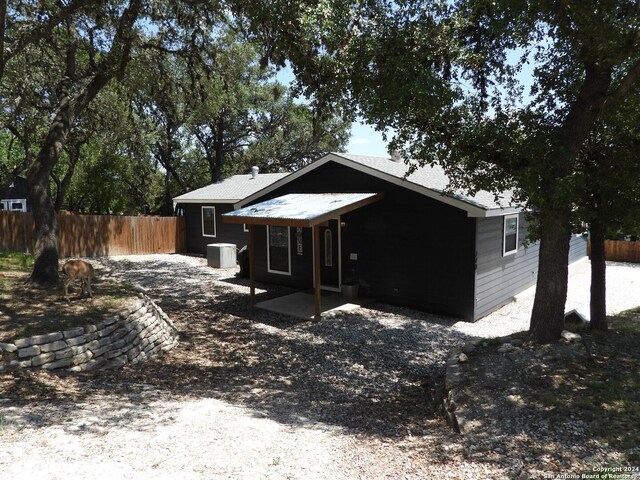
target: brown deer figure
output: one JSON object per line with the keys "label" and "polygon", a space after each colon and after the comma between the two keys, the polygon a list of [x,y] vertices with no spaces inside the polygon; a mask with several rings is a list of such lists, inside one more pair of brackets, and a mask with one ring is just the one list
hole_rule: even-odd
{"label": "brown deer figure", "polygon": [[66,262],[62,268],[62,270],[67,277],[64,282],[64,298],[69,302],[68,293],[68,286],[77,279],[81,281],[81,288],[82,292],[80,296],[84,296],[85,292],[85,286],[87,287],[89,295],[92,299],[91,281],[94,274],[93,266],[89,263],[82,260],[71,260]]}

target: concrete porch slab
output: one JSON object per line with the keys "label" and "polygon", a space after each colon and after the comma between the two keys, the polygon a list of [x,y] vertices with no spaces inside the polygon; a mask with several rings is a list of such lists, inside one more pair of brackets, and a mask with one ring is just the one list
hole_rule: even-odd
{"label": "concrete porch slab", "polygon": [[[296,292],[296,293],[257,303],[255,306],[262,309],[273,312],[288,315],[299,319],[314,320],[314,298],[313,294],[302,292]],[[334,311],[352,311],[361,307],[365,303],[369,301],[365,299],[346,299],[338,293],[331,293],[323,292],[321,299],[321,313],[323,314]]]}

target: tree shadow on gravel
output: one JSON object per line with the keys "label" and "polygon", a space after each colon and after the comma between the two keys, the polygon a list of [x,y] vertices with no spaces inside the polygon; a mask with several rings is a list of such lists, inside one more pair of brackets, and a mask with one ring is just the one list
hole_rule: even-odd
{"label": "tree shadow on gravel", "polygon": [[590,332],[587,327],[576,327],[582,336],[581,342],[535,345],[527,341],[520,350],[498,354],[496,345],[490,345],[469,355],[469,362],[464,366],[463,380],[456,400],[465,420],[463,428],[467,456],[470,460],[492,464],[500,463],[507,466],[510,478],[536,478],[548,474],[595,472],[594,467],[634,465],[640,457],[637,452],[637,432],[640,427],[638,381],[640,358],[637,348],[640,328],[614,325],[608,333]]}
{"label": "tree shadow on gravel", "polygon": [[[466,336],[449,328],[455,320],[377,304],[353,312],[329,314],[319,322],[306,322],[251,308],[241,279],[236,286],[220,281],[201,267],[174,269],[172,265],[155,262],[142,267],[113,263],[110,276],[119,279],[123,271],[131,282],[143,285],[172,319],[180,333],[180,345],[163,357],[135,367],[129,366],[117,371],[101,371],[82,375],[52,374],[45,372],[19,372],[19,376],[28,376],[35,383],[25,390],[20,380],[4,385],[2,396],[24,405],[33,405],[49,399],[66,411],[95,397],[109,397],[126,402],[136,399],[141,407],[160,398],[213,398],[253,410],[255,415],[293,426],[331,425],[353,433],[386,438],[397,438],[433,434],[434,428],[443,429],[443,422],[438,412],[443,397],[445,362],[451,348],[464,342]],[[120,417],[114,409],[113,421],[136,423],[130,415],[144,417],[145,409],[128,410],[129,417]],[[271,286],[260,294],[265,300],[292,290]],[[173,279],[165,279],[168,270]]]}

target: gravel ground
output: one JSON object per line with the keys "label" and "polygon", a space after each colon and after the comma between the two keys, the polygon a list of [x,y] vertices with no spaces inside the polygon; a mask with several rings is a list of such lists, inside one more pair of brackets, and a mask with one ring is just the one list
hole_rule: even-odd
{"label": "gravel ground", "polygon": [[[535,286],[517,297],[517,299],[498,310],[474,323],[458,322],[452,327],[457,331],[464,334],[477,337],[490,338],[504,336],[529,329],[529,322],[535,294]],[[608,262],[606,271],[607,277],[607,314],[612,315],[636,307],[640,304],[640,264],[634,264],[614,262]],[[569,280],[567,299],[565,311],[569,311],[575,309],[589,320],[590,276],[590,264],[588,260],[582,260]]]}
{"label": "gravel ground", "polygon": [[[443,388],[444,363],[450,349],[480,331],[498,336],[517,324],[498,313],[476,325],[380,304],[371,304],[354,312],[329,315],[320,322],[305,322],[248,307],[248,282],[234,278],[235,270],[212,270],[202,258],[175,255],[103,258],[98,274],[143,286],[170,316],[180,332],[181,346],[165,357],[137,368],[62,377],[45,372],[22,372],[7,380],[5,391],[0,391],[0,470],[9,476],[67,479],[70,474],[100,474],[104,478],[266,478],[334,479],[368,478],[508,478],[511,472],[504,463],[466,459],[463,444],[444,422],[438,410]],[[269,287],[268,291],[257,288],[258,301],[290,292],[287,288]],[[526,310],[524,300],[507,307]],[[634,283],[640,276],[640,269],[632,269]]]}

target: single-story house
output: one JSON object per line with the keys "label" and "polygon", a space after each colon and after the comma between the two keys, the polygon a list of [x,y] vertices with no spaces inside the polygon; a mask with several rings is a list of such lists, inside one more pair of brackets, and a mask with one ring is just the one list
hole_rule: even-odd
{"label": "single-story house", "polygon": [[[511,203],[511,192],[505,192],[497,199],[492,193],[481,191],[472,196],[461,193],[444,193],[450,181],[439,166],[420,167],[407,176],[409,165],[394,159],[331,153],[235,203],[236,211],[223,214],[225,222],[248,225],[250,229],[251,271],[252,280],[306,289],[315,288],[318,299],[320,289],[339,291],[346,284],[358,283],[360,294],[386,302],[459,317],[475,321],[511,301],[514,296],[536,283],[539,244],[526,245],[527,223],[522,209]],[[575,236],[571,240],[570,263],[586,256],[586,238]]]}
{"label": "single-story house", "polygon": [[19,175],[10,185],[8,189],[0,193],[0,211],[11,211],[26,212],[31,211],[31,203],[29,199],[27,179]]}
{"label": "single-story house", "polygon": [[235,175],[224,180],[184,194],[173,199],[174,209],[178,215],[184,215],[186,220],[187,252],[192,253],[207,254],[207,244],[216,243],[229,243],[234,244],[239,248],[247,244],[247,228],[243,225],[223,223],[221,215],[234,210],[234,204],[247,197],[252,195],[288,175],[287,173],[259,173],[258,167],[252,167],[251,174]]}

